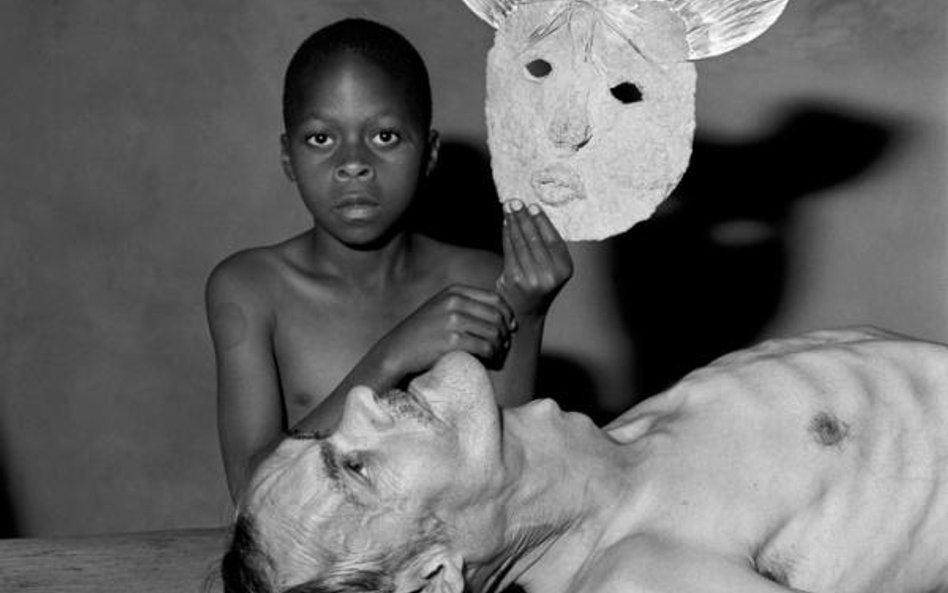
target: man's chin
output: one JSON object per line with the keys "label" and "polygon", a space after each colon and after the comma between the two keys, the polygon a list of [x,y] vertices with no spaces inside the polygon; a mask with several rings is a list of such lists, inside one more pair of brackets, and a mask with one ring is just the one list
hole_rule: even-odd
{"label": "man's chin", "polygon": [[465,422],[464,415],[474,413],[484,414],[484,408],[496,408],[497,403],[487,370],[475,357],[463,352],[451,352],[441,357],[430,370],[411,381],[408,389],[415,396],[425,401],[436,417],[450,423]]}

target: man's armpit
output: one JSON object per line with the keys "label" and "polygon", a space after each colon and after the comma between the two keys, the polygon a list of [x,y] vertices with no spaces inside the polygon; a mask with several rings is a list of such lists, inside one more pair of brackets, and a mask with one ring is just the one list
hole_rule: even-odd
{"label": "man's armpit", "polygon": [[703,549],[683,543],[678,543],[665,537],[644,535],[631,537],[614,546],[586,570],[575,590],[579,593],[786,593],[799,591],[770,580],[757,572],[751,564],[721,551]]}

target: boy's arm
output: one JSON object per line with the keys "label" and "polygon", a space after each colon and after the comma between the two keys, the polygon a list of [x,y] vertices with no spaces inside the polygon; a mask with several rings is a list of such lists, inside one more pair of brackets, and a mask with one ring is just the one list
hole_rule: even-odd
{"label": "boy's arm", "polygon": [[237,500],[256,463],[281,437],[284,419],[278,375],[271,346],[267,308],[242,269],[241,262],[231,259],[218,266],[209,278],[206,287],[206,311],[215,354],[217,375],[217,409],[219,437],[229,491],[233,501]]}
{"label": "boy's arm", "polygon": [[498,291],[513,309],[517,328],[502,368],[493,378],[499,404],[506,406],[518,405],[530,400],[534,395],[537,368],[546,316],[555,297],[572,275],[573,266],[567,245],[540,207],[532,204],[528,210],[518,199],[504,203],[504,226],[503,231],[504,269],[497,283]]}
{"label": "boy's arm", "polygon": [[496,292],[473,286],[454,284],[445,288],[430,298],[388,332],[361,358],[347,375],[319,405],[293,427],[293,431],[328,434],[334,430],[342,414],[346,396],[352,388],[360,385],[369,387],[378,394],[400,386],[412,377],[429,369],[441,356],[456,350],[467,352],[487,361],[502,358],[509,340],[515,314],[504,299]]}

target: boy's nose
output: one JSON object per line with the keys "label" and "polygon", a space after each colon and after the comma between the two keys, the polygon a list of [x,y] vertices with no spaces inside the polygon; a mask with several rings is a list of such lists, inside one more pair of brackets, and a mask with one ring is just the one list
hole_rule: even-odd
{"label": "boy's nose", "polygon": [[337,181],[362,180],[366,180],[371,178],[373,174],[373,169],[369,164],[362,160],[348,160],[335,168],[334,176]]}

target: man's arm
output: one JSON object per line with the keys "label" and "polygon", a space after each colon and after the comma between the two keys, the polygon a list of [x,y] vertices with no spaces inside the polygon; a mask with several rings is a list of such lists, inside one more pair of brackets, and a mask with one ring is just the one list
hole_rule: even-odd
{"label": "man's arm", "polygon": [[282,401],[277,369],[271,344],[269,328],[270,318],[262,298],[248,280],[244,262],[232,257],[220,265],[210,275],[206,287],[206,311],[216,359],[218,431],[229,491],[233,500],[237,501],[257,461],[276,444],[281,436],[284,422]]}

